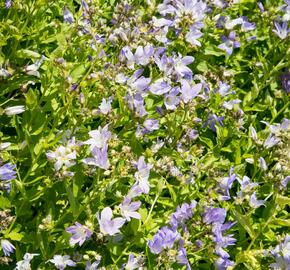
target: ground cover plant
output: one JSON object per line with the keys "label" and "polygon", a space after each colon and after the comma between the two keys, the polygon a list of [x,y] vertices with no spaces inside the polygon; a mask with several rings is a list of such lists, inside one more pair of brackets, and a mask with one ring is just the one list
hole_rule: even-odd
{"label": "ground cover plant", "polygon": [[2,0],[0,6],[0,269],[202,269],[248,269],[252,270],[275,269],[290,270],[290,199],[289,195],[290,163],[290,0],[256,0],[134,0],[130,1],[102,0]]}

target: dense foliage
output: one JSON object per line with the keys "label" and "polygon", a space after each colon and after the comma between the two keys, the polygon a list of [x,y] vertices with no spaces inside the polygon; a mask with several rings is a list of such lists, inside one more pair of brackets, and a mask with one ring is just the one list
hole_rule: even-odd
{"label": "dense foliage", "polygon": [[290,0],[267,0],[259,2],[255,0],[134,0],[130,1],[102,0],[1,0],[0,9],[0,269],[87,269],[248,269],[252,270],[275,269],[290,270],[290,199],[289,195],[290,167],[290,70]]}

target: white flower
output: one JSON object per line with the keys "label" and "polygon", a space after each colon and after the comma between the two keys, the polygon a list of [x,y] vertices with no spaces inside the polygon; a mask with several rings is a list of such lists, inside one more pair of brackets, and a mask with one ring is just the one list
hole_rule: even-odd
{"label": "white flower", "polygon": [[5,111],[6,115],[10,116],[14,115],[19,114],[25,111],[25,107],[22,105],[18,105],[20,106],[14,106],[5,108]]}
{"label": "white flower", "polygon": [[103,98],[101,103],[99,107],[100,111],[102,112],[100,113],[107,115],[111,110],[111,103],[112,101],[110,97],[108,100],[107,102],[105,98]]}
{"label": "white flower", "polygon": [[83,143],[86,144],[90,145],[90,151],[92,152],[94,149],[96,147],[100,149],[105,148],[103,147],[107,146],[107,142],[111,137],[111,133],[112,132],[108,131],[108,125],[106,125],[103,129],[100,125],[99,128],[97,130],[93,130],[89,132],[89,134],[91,138]]}
{"label": "white flower", "polygon": [[17,262],[15,270],[31,270],[31,267],[30,262],[33,258],[34,257],[39,255],[40,254],[36,254],[26,253],[21,261]]}
{"label": "white flower", "polygon": [[69,255],[63,255],[65,256],[59,255],[54,255],[53,259],[48,260],[48,262],[50,262],[54,264],[57,269],[62,270],[66,268],[66,266],[76,267],[76,263],[71,260]]}

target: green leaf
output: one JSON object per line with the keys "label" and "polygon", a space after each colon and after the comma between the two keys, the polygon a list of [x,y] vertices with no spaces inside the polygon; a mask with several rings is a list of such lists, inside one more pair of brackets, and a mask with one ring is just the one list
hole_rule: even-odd
{"label": "green leaf", "polygon": [[252,227],[252,226],[248,217],[244,215],[242,215],[235,210],[233,210],[233,213],[236,218],[236,219],[248,233],[250,236],[252,240],[255,236],[255,232],[253,228]]}
{"label": "green leaf", "polygon": [[20,241],[23,237],[23,233],[15,232],[17,231],[13,231],[9,233],[10,234],[5,235],[5,237],[14,241]]}
{"label": "green leaf", "polygon": [[219,56],[224,55],[224,52],[216,47],[215,47],[212,45],[208,45],[205,49],[204,54],[206,55],[210,55]]}
{"label": "green leaf", "polygon": [[3,209],[4,210],[11,207],[11,204],[8,198],[4,197],[0,195],[0,209]]}
{"label": "green leaf", "polygon": [[281,195],[277,195],[276,200],[276,202],[280,205],[278,206],[284,207],[286,205],[290,205],[290,198],[288,197],[283,196]]}

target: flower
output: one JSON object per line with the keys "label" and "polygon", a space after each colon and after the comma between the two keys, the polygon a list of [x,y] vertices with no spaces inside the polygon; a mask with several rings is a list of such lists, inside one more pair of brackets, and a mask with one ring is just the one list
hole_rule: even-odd
{"label": "flower", "polygon": [[166,96],[165,94],[164,100],[164,104],[166,108],[166,109],[171,110],[175,110],[180,101],[180,97],[176,95],[179,93],[179,87],[174,87],[176,88],[172,88],[172,89]]}
{"label": "flower", "polygon": [[252,189],[253,188],[259,186],[259,184],[257,183],[252,183],[250,182],[250,178],[246,176],[245,175],[241,181],[239,178],[237,178],[239,182],[241,187],[241,191],[247,193],[251,191]]}
{"label": "flower", "polygon": [[231,31],[228,37],[222,36],[222,41],[224,42],[217,47],[223,50],[229,55],[231,55],[233,51],[234,48],[238,48],[240,47],[240,43],[237,41],[236,40],[236,36],[235,31]]}
{"label": "flower", "polygon": [[181,80],[181,97],[184,102],[184,103],[188,103],[190,101],[198,95],[202,88],[202,84],[200,83],[193,85],[195,86],[190,86],[190,84],[185,80]]}
{"label": "flower", "polygon": [[16,178],[16,174],[15,170],[16,166],[11,164],[12,163],[7,163],[0,167],[0,180],[4,181],[3,182],[2,184],[4,188],[7,192],[10,192],[11,186],[11,185],[10,181]]}
{"label": "flower", "polygon": [[108,100],[108,101],[104,98],[102,98],[102,101],[99,107],[100,112],[105,115],[107,115],[111,110],[112,97],[111,96]]}
{"label": "flower", "polygon": [[128,221],[132,220],[131,219],[131,217],[136,219],[140,219],[140,215],[136,210],[140,209],[141,203],[140,201],[135,202],[131,202],[131,198],[129,197],[125,197],[125,198],[122,203],[122,204],[119,205],[119,207],[121,211],[122,216]]}
{"label": "flower", "polygon": [[256,192],[252,192],[254,193],[251,195],[249,203],[251,207],[256,208],[258,208],[263,205],[264,207],[265,205],[265,200],[258,200],[256,196]]}
{"label": "flower", "polygon": [[70,243],[72,246],[78,243],[80,247],[88,238],[90,238],[93,232],[86,226],[83,225],[77,222],[76,221],[75,225],[66,228],[66,231],[71,234]]}
{"label": "flower", "polygon": [[142,155],[138,160],[137,167],[138,170],[134,175],[136,181],[136,185],[138,185],[143,193],[148,194],[149,192],[150,186],[148,181],[150,173],[150,171],[152,167],[151,165],[146,164],[145,159]]}
{"label": "flower", "polygon": [[190,27],[190,29],[187,33],[185,37],[186,41],[193,45],[197,46],[201,46],[200,40],[199,42],[198,40],[203,34],[200,30],[195,27],[195,25],[194,25]]}
{"label": "flower", "polygon": [[274,22],[275,27],[276,28],[272,30],[279,38],[283,40],[287,38],[288,34],[290,33],[290,29],[288,29],[288,22],[283,22],[281,26],[278,22]]}
{"label": "flower", "polygon": [[50,262],[54,264],[57,269],[62,270],[66,268],[66,266],[76,267],[76,263],[75,262],[71,260],[69,255],[63,255],[65,256],[59,255],[54,255],[53,259],[48,260],[48,262]]}
{"label": "flower", "polygon": [[110,207],[105,207],[102,211],[100,216],[98,212],[96,215],[100,226],[100,230],[103,234],[107,235],[107,234],[111,236],[121,231],[119,229],[123,226],[126,220],[122,218],[116,218],[112,219],[113,215],[113,213]]}
{"label": "flower", "polygon": [[12,5],[12,0],[5,0],[5,6],[7,9],[11,7]]}
{"label": "flower", "polygon": [[169,92],[171,88],[171,86],[162,78],[160,78],[150,85],[149,90],[154,94],[158,95],[162,95]]}
{"label": "flower", "polygon": [[218,87],[217,91],[220,95],[224,97],[225,96],[231,93],[230,91],[229,93],[230,87],[230,85],[228,83],[219,81],[219,89]]}
{"label": "flower", "polygon": [[178,255],[176,257],[178,263],[184,265],[185,265],[188,267],[185,269],[190,270],[191,268],[189,262],[187,258],[187,256],[186,249],[183,247],[178,250]]}
{"label": "flower", "polygon": [[147,244],[150,249],[151,252],[155,254],[159,254],[163,249],[169,248],[169,249],[173,247],[175,241],[180,239],[180,234],[176,231],[168,227],[163,227],[157,231],[152,240],[149,240]]}
{"label": "flower", "polygon": [[74,19],[73,15],[67,7],[63,7],[63,11],[64,21],[67,23],[72,24],[74,21]]}
{"label": "flower", "polygon": [[86,267],[85,270],[97,270],[98,268],[98,266],[100,262],[100,260],[98,260],[92,263],[89,261],[86,263]]}
{"label": "flower", "polygon": [[83,143],[86,144],[90,146],[90,150],[91,152],[96,148],[102,149],[103,148],[106,146],[108,141],[111,137],[111,133],[108,129],[108,125],[107,125],[102,128],[100,125],[97,130],[93,130],[89,132],[90,139],[89,139]]}
{"label": "flower", "polygon": [[46,154],[48,160],[52,160],[56,162],[54,164],[54,168],[57,172],[58,171],[62,168],[66,169],[72,167],[76,163],[75,161],[77,157],[77,154],[75,148],[76,144],[75,143],[75,138],[71,138],[73,139],[69,140],[66,146],[60,145],[62,146],[57,147],[55,151],[48,151]]}
{"label": "flower", "polygon": [[5,256],[10,256],[13,252],[14,254],[15,248],[15,246],[7,240],[3,239],[1,241],[1,246]]}
{"label": "flower", "polygon": [[98,166],[99,167],[106,170],[107,169],[108,169],[110,165],[108,157],[108,147],[106,144],[104,147],[100,149],[96,147],[91,152],[93,156],[92,157],[83,159],[82,162],[88,165]]}
{"label": "flower", "polygon": [[8,163],[4,164],[4,165],[0,167],[0,180],[7,181],[8,181],[12,180],[16,178],[16,172],[15,170],[16,166],[10,163]]}
{"label": "flower", "polygon": [[229,110],[231,110],[235,107],[233,106],[242,102],[241,101],[240,99],[233,99],[235,100],[226,101],[223,103],[223,107]]}
{"label": "flower", "polygon": [[170,222],[170,226],[171,225],[173,229],[178,229],[176,228],[180,225],[183,225],[186,221],[192,217],[192,212],[193,210],[196,206],[197,202],[193,200],[190,204],[186,203],[184,203],[181,205],[177,207],[176,212],[172,214]]}
{"label": "flower", "polygon": [[290,266],[290,237],[287,233],[286,235],[283,242],[277,245],[271,252],[276,262],[271,264],[270,263],[270,268],[281,270],[283,269],[288,270]]}
{"label": "flower", "polygon": [[230,267],[234,265],[234,264],[230,259],[229,261],[229,257],[230,257],[228,253],[224,251],[224,252],[223,256],[219,257],[216,261],[215,263],[215,267],[219,270],[227,270],[229,266]]}
{"label": "flower", "polygon": [[35,254],[27,253],[23,256],[23,260],[19,261],[16,264],[16,266],[15,270],[31,270],[31,267],[30,262],[33,258],[34,257],[39,255],[40,254]]}
{"label": "flower", "polygon": [[130,253],[128,259],[128,261],[124,267],[125,270],[131,270],[138,269],[140,266],[139,262],[140,258],[139,256],[137,257],[135,257],[133,253]]}
{"label": "flower", "polygon": [[220,224],[224,223],[226,216],[226,210],[223,208],[207,208],[204,213],[203,216],[203,222],[207,224],[222,223]]}
{"label": "flower", "polygon": [[195,58],[191,56],[187,56],[183,57],[179,55],[179,56],[174,59],[174,69],[179,78],[187,77],[191,78],[192,74],[192,70],[188,67],[186,66],[188,65],[192,63],[193,63],[194,59]]}
{"label": "flower", "polygon": [[216,128],[215,125],[217,124],[223,127],[224,126],[222,121],[224,120],[224,117],[218,117],[218,116],[214,114],[211,114],[209,115],[207,120],[203,126],[204,127],[208,126],[209,125],[212,131],[215,132],[216,132]]}
{"label": "flower", "polygon": [[285,189],[290,181],[290,176],[286,176],[281,182],[281,184]]}
{"label": "flower", "polygon": [[281,140],[272,134],[270,134],[265,141],[264,144],[263,144],[266,149],[268,149],[278,144]]}
{"label": "flower", "polygon": [[230,172],[228,177],[223,177],[219,183],[219,189],[222,194],[221,199],[222,200],[229,200],[231,197],[229,192],[233,183],[236,179],[236,174],[233,173],[233,167],[232,169],[231,167]]}
{"label": "flower", "polygon": [[38,60],[33,64],[29,65],[25,67],[25,71],[28,75],[37,76],[35,77],[40,77],[40,72],[39,74],[38,70],[44,61],[46,59],[47,59],[43,54],[39,60]]}
{"label": "flower", "polygon": [[143,124],[147,131],[152,132],[150,131],[158,130],[159,128],[159,120],[153,119],[146,119]]}
{"label": "flower", "polygon": [[259,158],[259,162],[260,168],[264,171],[266,171],[268,169],[265,159],[262,157]]}
{"label": "flower", "polygon": [[10,116],[14,115],[19,114],[25,111],[25,106],[21,105],[17,106],[14,106],[5,108],[5,110],[4,110],[6,114],[6,115]]}
{"label": "flower", "polygon": [[282,87],[287,94],[290,94],[290,72],[286,72],[288,73],[285,73],[280,76],[281,82]]}

